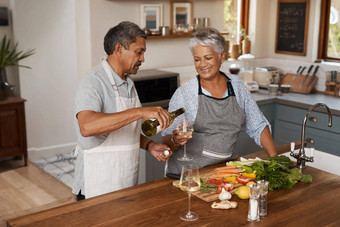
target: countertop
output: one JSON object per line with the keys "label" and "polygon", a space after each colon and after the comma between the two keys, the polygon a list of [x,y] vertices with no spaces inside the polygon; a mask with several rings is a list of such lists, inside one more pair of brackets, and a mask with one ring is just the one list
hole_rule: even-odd
{"label": "countertop", "polygon": [[[265,89],[260,89],[259,91],[251,92],[255,100],[257,101],[258,105],[261,105],[273,103],[277,103],[294,107],[302,108],[307,110],[310,106],[319,103],[325,103],[330,109],[333,115],[340,116],[340,98],[338,97],[328,96],[320,92],[319,93],[311,94],[305,95],[307,94],[291,93],[287,95],[280,95],[274,96],[269,94],[269,92]],[[326,110],[323,108],[319,108],[314,110],[317,111],[326,113]]]}
{"label": "countertop", "polygon": [[[313,184],[298,182],[291,190],[283,189],[268,192],[268,215],[257,222],[247,222],[249,200],[241,200],[234,194],[231,200],[238,202],[238,208],[229,210],[217,210],[211,208],[212,202],[206,202],[196,197],[191,198],[191,210],[199,214],[199,220],[192,222],[184,222],[178,217],[188,209],[188,198],[186,193],[172,185],[173,179],[166,178],[132,187],[82,201],[69,204],[14,219],[8,221],[8,226],[134,226],[249,226],[340,226],[340,195],[339,191],[340,185],[340,176],[325,172],[308,166],[303,172],[313,176]],[[206,171],[216,167],[226,165],[222,163],[206,167],[200,170],[201,176]],[[245,156],[265,158],[266,155],[264,151]],[[289,150],[289,145],[280,151]]]}

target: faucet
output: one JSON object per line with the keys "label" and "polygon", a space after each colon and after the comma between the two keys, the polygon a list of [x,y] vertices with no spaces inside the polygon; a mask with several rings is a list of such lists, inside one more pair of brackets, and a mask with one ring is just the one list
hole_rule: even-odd
{"label": "faucet", "polygon": [[[299,167],[300,171],[304,168],[306,167],[305,164],[307,162],[314,162],[314,158],[313,155],[309,156],[310,157],[306,156],[304,147],[305,141],[305,137],[306,125],[309,114],[317,107],[323,107],[327,109],[329,119],[328,122],[328,127],[332,127],[332,116],[331,112],[329,108],[326,104],[322,103],[317,103],[315,104],[309,108],[305,115],[302,126],[301,141],[301,147],[298,154],[294,153],[294,149],[292,147],[291,150],[290,155],[298,160],[296,166]],[[315,122],[316,120],[316,118],[312,118],[314,119]]]}

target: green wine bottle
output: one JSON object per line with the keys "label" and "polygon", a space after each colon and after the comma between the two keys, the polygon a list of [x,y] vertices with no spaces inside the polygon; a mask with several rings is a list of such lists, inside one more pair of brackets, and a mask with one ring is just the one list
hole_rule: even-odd
{"label": "green wine bottle", "polygon": [[[142,130],[143,134],[150,137],[155,135],[161,131],[160,128],[159,123],[157,119],[150,119],[145,121],[144,121],[142,125]],[[184,108],[180,108],[180,109],[170,113],[171,120],[169,126],[173,123],[174,119],[185,112],[185,110]]]}

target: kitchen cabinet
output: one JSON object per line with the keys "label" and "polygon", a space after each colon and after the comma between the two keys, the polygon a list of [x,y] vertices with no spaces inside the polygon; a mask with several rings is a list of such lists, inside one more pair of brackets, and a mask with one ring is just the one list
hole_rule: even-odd
{"label": "kitchen cabinet", "polygon": [[11,97],[6,100],[0,102],[0,159],[3,158],[23,156],[25,165],[27,165],[27,145],[26,134],[25,115],[24,102],[27,100],[17,97]]}
{"label": "kitchen cabinet", "polygon": [[[328,114],[319,112],[312,111],[309,115],[306,125],[306,132],[305,136],[307,143],[307,147],[313,147],[318,150],[321,150],[328,153],[335,155],[340,156],[339,150],[340,144],[340,116],[332,116],[333,123],[333,127],[328,127]],[[298,108],[279,104],[275,104],[275,109],[276,115],[274,124],[275,124],[274,138],[276,145],[280,145],[289,143],[293,141],[301,140],[302,124],[307,110],[305,109]],[[312,117],[316,117],[316,122],[312,121]],[[312,145],[309,141],[313,140],[314,142]]]}

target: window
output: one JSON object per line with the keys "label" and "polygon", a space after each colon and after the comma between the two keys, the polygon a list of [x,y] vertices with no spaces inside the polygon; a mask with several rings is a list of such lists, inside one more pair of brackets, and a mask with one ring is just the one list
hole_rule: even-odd
{"label": "window", "polygon": [[234,43],[240,43],[240,42],[243,38],[242,39],[242,34],[244,35],[248,35],[248,29],[249,7],[249,1],[251,0],[224,0],[224,30],[228,32],[229,32],[231,40]]}
{"label": "window", "polygon": [[318,59],[328,61],[335,61],[340,62],[340,4],[340,0],[322,0],[321,5],[320,29],[319,42],[319,46]]}

